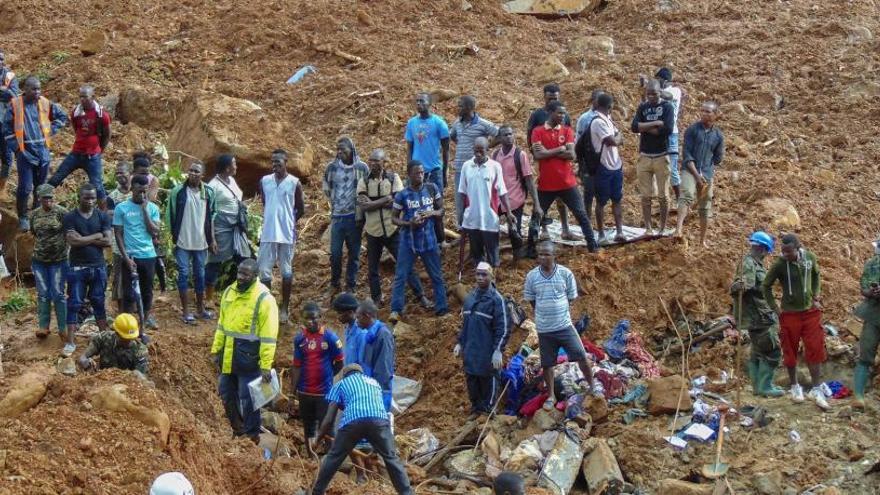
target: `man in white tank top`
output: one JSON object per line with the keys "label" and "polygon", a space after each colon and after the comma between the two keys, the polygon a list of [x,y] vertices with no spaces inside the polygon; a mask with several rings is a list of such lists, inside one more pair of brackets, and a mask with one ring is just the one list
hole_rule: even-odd
{"label": "man in white tank top", "polygon": [[276,265],[280,268],[282,278],[281,299],[279,306],[279,321],[286,324],[288,320],[288,311],[293,275],[292,263],[296,238],[296,223],[304,214],[304,197],[299,179],[288,173],[287,166],[288,155],[285,150],[277,149],[272,152],[271,158],[273,173],[262,178],[260,182],[260,192],[264,207],[263,227],[261,232],[259,252],[257,259],[260,280],[266,287],[271,287],[273,270]]}

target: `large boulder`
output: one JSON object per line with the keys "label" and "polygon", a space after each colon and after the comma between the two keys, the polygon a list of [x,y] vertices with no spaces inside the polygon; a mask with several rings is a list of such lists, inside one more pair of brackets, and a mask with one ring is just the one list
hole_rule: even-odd
{"label": "large boulder", "polygon": [[13,418],[18,416],[35,406],[40,402],[47,392],[47,385],[50,375],[46,373],[31,372],[25,374],[18,378],[4,398],[0,402],[0,417]]}
{"label": "large boulder", "polygon": [[784,199],[771,197],[762,199],[757,203],[758,210],[765,219],[769,222],[774,231],[791,231],[800,229],[801,225],[801,221],[797,210],[788,200]]}
{"label": "large boulder", "polygon": [[107,100],[102,104],[115,103],[115,105],[108,105],[113,110],[112,115],[122,124],[133,123],[146,129],[159,130],[169,130],[174,125],[179,107],[182,101],[181,95],[176,92],[165,89],[150,89],[135,85],[126,88],[120,91],[114,102],[112,98]]}
{"label": "large boulder", "polygon": [[251,101],[231,97],[217,93],[198,91],[188,96],[177,113],[177,119],[170,133],[168,148],[172,158],[175,154],[184,158],[195,157],[206,162],[210,168],[217,156],[226,153],[235,155],[238,166],[237,180],[246,192],[254,192],[260,178],[271,173],[271,150],[280,147],[285,148],[290,155],[289,163],[290,171],[299,178],[308,179],[315,158],[314,151],[301,134],[293,132],[280,122],[271,120],[263,109]]}
{"label": "large boulder", "polygon": [[94,55],[102,51],[106,45],[108,38],[106,32],[101,29],[95,29],[87,33],[83,41],[81,42],[79,47],[82,55],[86,57]]}
{"label": "large boulder", "polygon": [[673,375],[671,376],[655,379],[648,382],[648,391],[650,395],[648,406],[648,412],[653,415],[670,414],[674,414],[676,410],[683,411],[688,411],[692,409],[693,405],[687,387],[687,382],[679,375]]}
{"label": "large boulder", "polygon": [[158,441],[162,449],[167,445],[170,431],[170,418],[164,411],[135,404],[125,393],[127,388],[125,384],[115,384],[103,387],[93,393],[91,402],[96,408],[113,412],[128,413],[136,420],[150,427],[155,428]]}
{"label": "large boulder", "polygon": [[617,492],[624,486],[624,479],[615,456],[605,439],[597,438],[588,439],[590,452],[584,458],[582,464],[582,472],[586,481],[591,495],[599,495],[603,493]]}

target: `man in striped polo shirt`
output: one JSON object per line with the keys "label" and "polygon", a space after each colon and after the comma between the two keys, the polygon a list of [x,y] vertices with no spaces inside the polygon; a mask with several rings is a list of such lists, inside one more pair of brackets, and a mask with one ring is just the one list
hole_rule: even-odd
{"label": "man in striped polo shirt", "polygon": [[361,439],[366,438],[378,454],[384,459],[386,468],[397,494],[410,495],[414,493],[410,486],[410,482],[402,462],[398,456],[396,446],[384,404],[380,385],[373,379],[364,375],[360,365],[350,364],[343,369],[343,378],[331,388],[327,396],[329,404],[328,411],[322,423],[318,438],[323,438],[330,431],[339,409],[343,410],[337,433],[330,450],[322,462],[317,479],[312,489],[312,495],[322,495],[339,467]]}
{"label": "man in striped polo shirt", "polygon": [[540,357],[548,397],[543,405],[544,409],[550,410],[555,404],[553,367],[555,366],[559,349],[564,349],[569,361],[578,364],[591,390],[593,386],[593,379],[586,352],[571,320],[569,303],[577,297],[577,286],[573,273],[567,268],[555,262],[555,245],[548,240],[540,244],[537,249],[539,265],[526,275],[524,290],[524,299],[532,304],[535,315],[535,323],[538,334]]}

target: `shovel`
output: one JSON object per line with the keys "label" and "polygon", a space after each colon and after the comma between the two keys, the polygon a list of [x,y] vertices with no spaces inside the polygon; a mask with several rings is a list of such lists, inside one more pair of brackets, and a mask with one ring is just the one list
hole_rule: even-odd
{"label": "shovel", "polygon": [[465,247],[466,237],[463,233],[459,239],[458,259],[459,267],[457,283],[453,286],[452,291],[453,295],[463,304],[468,294],[468,289],[462,282],[462,278],[465,256]]}
{"label": "shovel", "polygon": [[709,479],[716,479],[725,475],[729,468],[729,464],[720,462],[722,448],[723,445],[725,420],[727,409],[724,405],[719,408],[720,416],[719,429],[716,444],[716,450],[715,461],[711,464],[707,464],[702,467],[702,475]]}

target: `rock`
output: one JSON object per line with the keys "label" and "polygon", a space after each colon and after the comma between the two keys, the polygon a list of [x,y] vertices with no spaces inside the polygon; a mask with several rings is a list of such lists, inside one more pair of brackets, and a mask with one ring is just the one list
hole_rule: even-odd
{"label": "rock", "polygon": [[519,444],[513,451],[505,467],[507,470],[515,472],[523,472],[534,471],[539,467],[543,457],[538,444],[534,439],[527,439]]}
{"label": "rock", "polygon": [[842,495],[840,489],[834,486],[829,486],[820,489],[815,492],[816,495]]}
{"label": "rock", "polygon": [[592,438],[587,442],[592,445],[592,449],[582,462],[582,471],[591,495],[599,495],[605,493],[619,493],[624,483],[623,476],[615,456],[604,439]]}
{"label": "rock", "polygon": [[460,476],[480,477],[484,475],[485,471],[485,462],[481,451],[476,452],[472,449],[467,449],[453,455],[444,462],[444,466],[449,470],[451,474],[456,474]]}
{"label": "rock", "polygon": [[60,359],[56,365],[56,370],[60,373],[66,376],[75,376],[77,372],[76,364],[72,357],[68,357]]}
{"label": "rock", "polygon": [[798,213],[794,206],[787,200],[780,198],[774,198],[770,197],[758,201],[757,206],[762,215],[768,220],[775,231],[787,231],[800,229],[801,225],[801,221]]}
{"label": "rock", "polygon": [[[179,152],[202,159],[210,167],[217,156],[224,153],[233,153],[236,157],[238,168],[237,180],[246,193],[254,193],[260,179],[271,172],[271,151],[277,147],[285,147],[289,154],[288,168],[295,176],[307,181],[315,159],[314,150],[302,135],[287,128],[283,123],[270,120],[262,108],[248,100],[230,97],[217,93],[198,91],[189,95],[184,101],[169,135],[168,149],[173,153]],[[183,155],[184,160],[190,159]]]}
{"label": "rock", "polygon": [[90,31],[86,34],[85,39],[81,42],[79,47],[81,52],[84,57],[95,55],[103,50],[107,42],[107,35],[105,31],[100,29]]}
{"label": "rock", "polygon": [[460,93],[456,91],[449,89],[441,88],[437,88],[432,90],[428,91],[431,97],[431,101],[435,104],[441,102],[457,97]]}
{"label": "rock", "polygon": [[275,435],[268,432],[262,432],[259,436],[259,443],[258,445],[261,450],[265,449],[269,451],[272,457],[290,457],[291,453],[291,449],[288,441]]}
{"label": "rock", "polygon": [[648,391],[650,395],[648,406],[648,413],[653,415],[668,414],[674,414],[679,403],[679,397],[681,401],[678,411],[690,411],[692,408],[692,402],[687,387],[687,382],[679,375],[673,375],[671,376],[655,379],[648,382]]}
{"label": "rock", "polygon": [[657,493],[661,493],[665,495],[711,495],[713,492],[713,485],[705,485],[688,482],[675,479],[665,479],[660,481],[657,489]]}
{"label": "rock", "polygon": [[614,55],[614,42],[612,38],[607,36],[585,36],[574,39],[569,45],[569,51],[583,58],[609,57]]}
{"label": "rock", "polygon": [[585,450],[582,442],[572,440],[569,435],[563,433],[558,435],[555,444],[547,455],[537,485],[549,489],[553,494],[562,495],[569,493],[578,475]]}
{"label": "rock", "polygon": [[848,42],[853,44],[872,41],[873,39],[873,35],[871,31],[867,27],[863,26],[853,26],[850,30],[848,37]]}
{"label": "rock", "polygon": [[557,82],[569,76],[570,72],[560,60],[555,56],[549,56],[535,66],[533,77],[536,82],[541,84],[546,83]]}
{"label": "rock", "polygon": [[783,477],[781,472],[777,471],[771,471],[773,472],[761,473],[756,473],[752,478],[751,482],[756,492],[762,495],[780,495],[782,492]]}
{"label": "rock", "polygon": [[154,427],[158,430],[158,439],[163,450],[167,444],[170,431],[170,419],[166,413],[158,409],[149,408],[133,403],[125,394],[127,387],[123,384],[115,384],[100,388],[93,393],[91,402],[95,407],[109,411],[129,413],[137,420],[146,425]]}
{"label": "rock", "polygon": [[98,98],[98,102],[104,110],[110,115],[111,119],[115,120],[118,118],[117,109],[119,105],[120,98],[120,94],[117,92],[115,92]]}
{"label": "rock", "polygon": [[468,11],[472,10],[473,7],[471,3],[466,0],[461,0],[461,2],[460,7],[461,11]]}
{"label": "rock", "polygon": [[31,271],[31,262],[34,244],[34,237],[29,234],[20,234],[18,226],[19,218],[13,209],[0,208],[0,243],[4,248],[5,263],[9,271],[15,273],[25,273]]}
{"label": "rock", "polygon": [[29,372],[18,378],[2,401],[0,401],[0,417],[11,418],[15,418],[38,404],[44,396],[47,390],[47,384],[51,375],[45,373]]}
{"label": "rock", "polygon": [[115,109],[117,119],[123,124],[133,123],[146,129],[157,130],[169,130],[174,125],[178,108],[182,102],[182,98],[179,93],[163,89],[161,93],[156,90],[149,90],[140,86],[131,86],[119,91],[118,102]]}
{"label": "rock", "polygon": [[607,419],[609,411],[607,403],[604,397],[602,397],[591,395],[587,395],[582,402],[582,406],[585,412],[589,413],[589,415],[594,423],[601,423]]}
{"label": "rock", "polygon": [[544,431],[549,430],[556,426],[564,417],[563,413],[555,408],[550,411],[540,408],[534,415],[531,421],[540,429]]}

